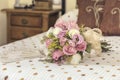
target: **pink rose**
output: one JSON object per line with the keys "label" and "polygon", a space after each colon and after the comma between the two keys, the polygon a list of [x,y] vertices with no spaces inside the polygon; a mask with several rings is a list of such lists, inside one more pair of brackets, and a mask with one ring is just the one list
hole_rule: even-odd
{"label": "pink rose", "polygon": [[68,25],[67,24],[68,28],[67,26],[68,30],[73,29],[78,29],[79,31],[79,27],[76,22],[77,21],[70,21],[67,23]]}
{"label": "pink rose", "polygon": [[70,46],[71,46],[75,47],[75,42],[73,40],[69,40],[68,42]]}
{"label": "pink rose", "polygon": [[64,46],[65,42],[66,44],[67,39],[63,37],[62,36],[59,40],[61,46]]}
{"label": "pink rose", "polygon": [[72,38],[73,41],[76,42],[78,43],[76,44],[81,44],[84,40],[84,38],[79,34],[75,34]]}
{"label": "pink rose", "polygon": [[59,37],[57,38],[61,38],[65,36],[66,35],[66,31],[64,31],[66,30],[62,31],[57,35]]}
{"label": "pink rose", "polygon": [[64,45],[63,50],[64,54],[68,55],[72,55],[76,54],[77,50],[73,47],[69,45],[65,46]]}
{"label": "pink rose", "polygon": [[46,46],[49,47],[49,46],[52,42],[52,39],[48,39],[44,42],[46,42]]}
{"label": "pink rose", "polygon": [[60,57],[64,55],[64,53],[60,50],[55,50],[52,55],[52,57],[54,60],[58,60]]}
{"label": "pink rose", "polygon": [[57,20],[57,21],[55,25],[55,27],[58,27],[64,29],[62,30],[67,30],[67,23],[61,19]]}
{"label": "pink rose", "polygon": [[87,44],[84,40],[81,44],[77,44],[76,46],[76,50],[79,51],[85,51],[86,49]]}
{"label": "pink rose", "polygon": [[55,27],[59,27],[63,29],[64,30],[77,29],[79,29],[79,27],[77,23],[75,23],[77,22],[72,20],[70,21],[63,21],[60,17],[59,21],[58,19],[55,25]]}

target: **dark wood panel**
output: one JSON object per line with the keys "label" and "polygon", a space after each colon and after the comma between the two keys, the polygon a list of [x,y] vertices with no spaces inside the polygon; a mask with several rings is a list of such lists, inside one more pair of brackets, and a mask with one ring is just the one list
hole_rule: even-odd
{"label": "dark wood panel", "polygon": [[[95,2],[95,0],[77,0],[78,7],[79,11],[78,18],[78,24],[81,25],[83,24],[88,27],[94,28],[95,27],[99,27],[99,25],[101,22],[103,12],[101,11],[102,12],[98,11],[100,12],[97,11],[99,8],[103,8],[103,7],[105,4],[105,0],[99,2]],[[97,7],[98,9],[96,9]]]}
{"label": "dark wood panel", "polygon": [[49,22],[51,23],[49,23],[49,27],[54,26],[55,23],[59,16],[59,14],[57,13],[53,13],[55,14],[51,14],[49,18]]}
{"label": "dark wood panel", "polygon": [[35,27],[42,27],[42,18],[39,14],[39,16],[25,15],[13,14],[12,13],[11,20],[11,25],[14,26],[22,26]]}
{"label": "dark wood panel", "polygon": [[66,0],[62,0],[62,16],[66,11]]}
{"label": "dark wood panel", "polygon": [[116,35],[118,36],[119,35],[120,37],[120,1],[116,0],[106,0],[106,4],[105,5],[103,19],[100,27],[104,34],[105,35],[113,35],[111,36]]}
{"label": "dark wood panel", "polygon": [[18,40],[21,39],[25,38],[38,34],[42,32],[40,28],[28,28],[16,27],[12,27],[11,30],[11,38],[14,39]]}

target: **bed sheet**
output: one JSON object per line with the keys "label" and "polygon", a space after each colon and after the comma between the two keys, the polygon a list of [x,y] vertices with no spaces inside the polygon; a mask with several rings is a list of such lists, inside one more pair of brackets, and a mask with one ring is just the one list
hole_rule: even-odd
{"label": "bed sheet", "polygon": [[18,61],[10,63],[5,64],[1,63],[0,64],[0,80],[35,80],[120,80],[120,37],[114,36],[110,37],[105,37],[105,40],[109,42],[110,43],[112,47],[110,52],[104,53],[103,52],[101,57],[92,56],[94,57],[91,58],[85,57],[83,61],[83,62],[78,65],[58,65],[53,63],[49,63],[42,61],[41,62],[41,58],[25,59],[27,60]]}

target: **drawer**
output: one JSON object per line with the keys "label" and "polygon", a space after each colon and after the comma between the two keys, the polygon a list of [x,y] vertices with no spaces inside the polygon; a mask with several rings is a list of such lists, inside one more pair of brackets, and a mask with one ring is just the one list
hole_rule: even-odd
{"label": "drawer", "polygon": [[42,32],[43,31],[39,28],[30,28],[24,27],[26,28],[20,27],[12,27],[11,30],[11,37],[12,39],[16,39],[16,40],[25,38],[38,34]]}
{"label": "drawer", "polygon": [[12,22],[10,24],[13,26],[22,26],[25,27],[23,26],[30,27],[40,27],[38,28],[42,27],[42,16],[40,15],[26,15],[16,14],[12,14],[10,19],[12,19],[10,21]]}

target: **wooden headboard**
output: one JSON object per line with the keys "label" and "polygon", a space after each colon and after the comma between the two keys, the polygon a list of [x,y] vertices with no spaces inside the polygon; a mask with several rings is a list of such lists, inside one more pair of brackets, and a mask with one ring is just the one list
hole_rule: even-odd
{"label": "wooden headboard", "polygon": [[78,7],[79,11],[78,16],[78,24],[80,25],[84,24],[85,26],[90,27],[92,28],[97,27],[101,29],[104,35],[119,35],[120,37],[120,0],[77,0]]}
{"label": "wooden headboard", "polygon": [[105,5],[105,0],[99,2],[95,2],[95,0],[77,0],[78,7],[79,11],[78,18],[78,24],[84,24],[84,25],[92,28],[101,26],[99,24],[101,21],[102,14],[100,17],[99,15],[99,18],[100,21],[98,21],[98,12],[96,10],[97,5],[100,5],[100,7],[103,7],[104,3]]}

